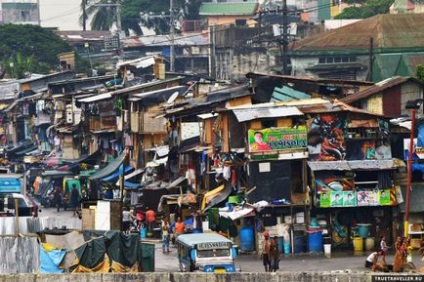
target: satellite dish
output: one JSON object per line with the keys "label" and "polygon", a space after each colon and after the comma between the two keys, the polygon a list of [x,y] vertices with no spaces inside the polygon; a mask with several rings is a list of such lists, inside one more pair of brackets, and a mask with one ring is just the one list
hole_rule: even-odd
{"label": "satellite dish", "polygon": [[173,103],[176,99],[178,97],[179,93],[177,90],[176,92],[175,92],[168,98],[167,103],[169,104]]}

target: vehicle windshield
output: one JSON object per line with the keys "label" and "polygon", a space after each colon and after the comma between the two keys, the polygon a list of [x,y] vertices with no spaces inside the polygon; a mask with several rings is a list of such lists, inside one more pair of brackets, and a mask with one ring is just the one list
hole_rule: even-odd
{"label": "vehicle windshield", "polygon": [[230,253],[230,249],[215,249],[211,250],[198,250],[197,253],[197,257],[200,258],[220,257],[227,257],[231,255]]}

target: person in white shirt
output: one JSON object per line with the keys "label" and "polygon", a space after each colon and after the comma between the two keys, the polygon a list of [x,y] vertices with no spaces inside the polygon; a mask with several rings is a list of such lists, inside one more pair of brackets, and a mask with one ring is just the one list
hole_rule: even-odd
{"label": "person in white shirt", "polygon": [[382,255],[382,250],[378,250],[378,251],[373,252],[366,258],[365,265],[366,268],[371,268],[374,272],[376,269],[376,267],[378,260]]}

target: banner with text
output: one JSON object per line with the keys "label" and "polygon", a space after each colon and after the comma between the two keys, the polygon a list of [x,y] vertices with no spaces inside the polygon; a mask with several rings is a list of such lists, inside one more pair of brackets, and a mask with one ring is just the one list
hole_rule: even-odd
{"label": "banner with text", "polygon": [[296,128],[286,127],[274,128],[270,128],[259,130],[248,130],[248,136],[249,152],[258,152],[271,151],[293,149],[306,149],[307,145],[307,131],[305,126],[300,126]]}

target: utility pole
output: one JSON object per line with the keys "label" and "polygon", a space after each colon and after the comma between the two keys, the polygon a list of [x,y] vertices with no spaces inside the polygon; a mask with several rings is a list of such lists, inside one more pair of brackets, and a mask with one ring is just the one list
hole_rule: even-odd
{"label": "utility pole", "polygon": [[82,2],[83,16],[82,23],[83,31],[86,31],[86,1],[88,0],[83,0]]}
{"label": "utility pole", "polygon": [[287,4],[287,0],[283,0],[283,39],[282,37],[283,45],[283,74],[288,76],[288,33],[287,35],[288,29],[288,15]]}
{"label": "utility pole", "polygon": [[371,37],[370,40],[369,58],[369,81],[373,81],[373,62],[374,58],[373,51],[373,37]]}
{"label": "utility pole", "polygon": [[175,53],[174,44],[175,46],[174,38],[175,34],[174,19],[174,13],[173,0],[170,0],[170,71],[173,72],[175,71]]}

